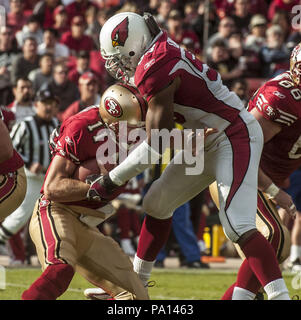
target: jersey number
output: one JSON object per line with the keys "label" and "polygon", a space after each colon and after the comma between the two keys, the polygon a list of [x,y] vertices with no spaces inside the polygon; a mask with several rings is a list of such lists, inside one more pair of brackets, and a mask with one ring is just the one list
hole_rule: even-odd
{"label": "jersey number", "polygon": [[[299,88],[295,88],[291,90],[290,91],[290,92],[294,99],[298,101],[301,100],[301,90]],[[293,82],[287,80],[283,80],[279,82],[279,86],[280,85],[283,87],[288,89],[293,87],[295,86]]]}

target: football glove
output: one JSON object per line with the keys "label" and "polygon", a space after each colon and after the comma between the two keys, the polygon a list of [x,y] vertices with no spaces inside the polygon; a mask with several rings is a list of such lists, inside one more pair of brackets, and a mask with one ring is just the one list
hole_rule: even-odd
{"label": "football glove", "polygon": [[101,201],[108,202],[114,199],[119,195],[124,192],[124,191],[126,184],[119,186],[113,183],[108,174],[104,175],[92,175],[87,177],[86,181],[90,186],[90,187],[87,193],[87,200]]}

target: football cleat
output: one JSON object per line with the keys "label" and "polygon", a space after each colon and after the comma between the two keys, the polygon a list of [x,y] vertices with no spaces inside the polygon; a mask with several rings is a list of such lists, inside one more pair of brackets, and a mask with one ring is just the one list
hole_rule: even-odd
{"label": "football cleat", "polygon": [[287,265],[287,267],[290,271],[294,273],[301,272],[301,263],[300,258],[297,258],[297,259],[292,262],[293,261],[289,261]]}
{"label": "football cleat", "polygon": [[90,300],[114,300],[111,296],[102,289],[100,288],[87,288],[89,289],[85,289],[84,292],[85,297]]}

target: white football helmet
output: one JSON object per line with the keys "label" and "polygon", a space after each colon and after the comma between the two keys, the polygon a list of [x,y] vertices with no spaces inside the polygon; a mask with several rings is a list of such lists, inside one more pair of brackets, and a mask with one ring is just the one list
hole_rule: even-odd
{"label": "white football helmet", "polygon": [[299,43],[293,50],[290,59],[290,70],[291,76],[294,82],[297,86],[300,86],[301,84],[301,43]]}
{"label": "white football helmet", "polygon": [[151,33],[144,19],[141,15],[131,12],[124,12],[115,15],[108,20],[103,26],[99,35],[101,56],[106,60],[105,66],[107,70],[115,79],[127,82],[134,75],[136,67],[145,50],[151,42],[152,38]]}

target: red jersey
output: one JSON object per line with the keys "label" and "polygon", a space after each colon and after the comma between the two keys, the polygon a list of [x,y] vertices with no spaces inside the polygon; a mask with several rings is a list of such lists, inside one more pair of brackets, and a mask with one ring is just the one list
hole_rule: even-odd
{"label": "red jersey", "polygon": [[[72,161],[74,164],[79,165],[83,162],[90,159],[95,159],[98,148],[104,143],[104,140],[99,141],[96,137],[102,129],[106,128],[99,115],[99,110],[98,106],[93,106],[83,110],[83,111],[72,116],[63,122],[58,132],[54,132],[51,138],[50,147],[52,150],[53,157],[57,155]],[[88,208],[95,209],[102,207],[107,204],[96,201],[81,200],[83,201],[68,202],[64,204],[83,206]],[[40,192],[43,193],[43,186]],[[48,172],[47,170],[45,179],[46,179]],[[48,169],[51,167],[51,163]]]}
{"label": "red jersey", "polygon": [[218,133],[210,136],[206,139],[205,144],[207,145],[211,142],[231,124],[237,120],[240,116],[246,121],[254,121],[254,117],[246,111],[242,102],[234,92],[229,91],[227,87],[222,83],[221,76],[216,71],[200,61],[190,52],[182,48],[166,35],[166,31],[159,34],[150,47],[142,57],[136,69],[134,81],[141,94],[149,101],[157,93],[168,86],[176,77],[180,77],[181,83],[174,96],[174,118],[176,122],[182,124],[184,128],[193,129],[201,129],[206,127],[218,129]]}
{"label": "red jersey", "polygon": [[285,186],[285,181],[297,168],[301,166],[301,88],[296,86],[291,79],[289,72],[285,72],[265,83],[254,95],[249,103],[248,110],[250,111],[255,108],[267,119],[281,125],[282,130],[264,145],[260,166],[265,173],[279,186]]}

